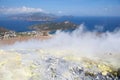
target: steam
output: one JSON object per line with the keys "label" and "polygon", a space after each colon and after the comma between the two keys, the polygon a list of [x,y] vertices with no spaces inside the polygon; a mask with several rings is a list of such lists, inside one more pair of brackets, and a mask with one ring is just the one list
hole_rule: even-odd
{"label": "steam", "polygon": [[[75,71],[83,70],[84,72],[83,73],[91,71],[91,72],[95,73],[99,73],[100,70],[104,76],[105,75],[108,74],[106,73],[112,71],[110,67],[114,67],[114,69],[116,69],[120,68],[120,63],[119,65],[120,57],[120,31],[118,30],[113,31],[115,32],[110,32],[98,33],[97,30],[92,31],[92,32],[87,30],[84,25],[85,24],[81,24],[78,28],[72,32],[68,32],[58,31],[49,39],[47,40],[41,40],[33,39],[26,41],[20,42],[16,42],[16,43],[12,45],[8,45],[0,47],[0,75],[1,75],[0,79],[3,80],[40,80],[38,79],[45,80],[56,80],[54,79],[61,80],[67,80],[65,79],[74,80],[71,78],[75,78],[79,75],[76,76],[76,74],[72,75],[71,70],[72,70],[73,74],[75,69]],[[87,65],[91,65],[94,66],[90,68],[86,68],[82,69],[83,64],[81,60],[82,60],[86,59],[89,63],[89,60],[94,62]],[[86,79],[88,77],[80,73],[79,78],[83,77],[87,80],[90,78]],[[100,63],[107,63],[108,66]],[[101,80],[101,78],[97,79]],[[95,66],[97,65],[98,67]],[[80,69],[78,68],[81,67]]]}
{"label": "steam", "polygon": [[1,49],[8,50],[34,50],[41,49],[45,51],[48,53],[58,57],[70,56],[71,55],[77,57],[89,57],[93,59],[96,58],[101,58],[103,60],[109,61],[109,62],[118,67],[120,67],[120,65],[118,63],[120,59],[120,40],[120,31],[109,32],[109,31],[101,33],[98,33],[97,30],[91,31],[93,32],[86,30],[84,24],[81,24],[77,29],[70,33],[70,32],[57,31],[50,39],[46,40],[38,40],[32,39],[27,41],[21,42],[16,42],[15,44],[2,47],[1,48]]}
{"label": "steam", "polygon": [[115,54],[116,53],[120,53],[120,48],[119,50],[120,44],[120,31],[109,32],[99,33],[96,31],[91,32],[86,30],[84,24],[81,24],[79,28],[72,32],[73,33],[67,32],[57,31],[54,36],[50,39],[42,41],[38,40],[34,40],[34,39],[22,42],[16,42],[15,44],[8,46],[6,46],[2,49],[35,49],[46,48],[44,49],[48,48],[53,49],[55,48],[56,50],[57,48],[67,50],[65,49],[70,49],[70,50],[72,49],[76,51],[78,49],[80,51],[82,51],[89,54],[91,53],[95,54],[97,53],[95,52],[100,53],[110,52]]}

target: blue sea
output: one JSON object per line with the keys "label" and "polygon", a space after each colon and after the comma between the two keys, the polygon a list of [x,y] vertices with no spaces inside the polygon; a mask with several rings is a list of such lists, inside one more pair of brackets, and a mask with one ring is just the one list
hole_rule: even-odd
{"label": "blue sea", "polygon": [[[114,31],[116,29],[120,28],[120,17],[62,17],[53,21],[54,22],[60,22],[68,20],[78,25],[83,24],[86,26],[86,29],[91,31],[95,29],[95,26],[102,26],[103,28],[102,32],[103,31]],[[8,29],[13,30],[17,32],[28,31],[30,31],[29,27],[36,24],[44,23],[46,22],[36,21],[27,21],[13,20],[0,20],[0,26],[4,27]]]}

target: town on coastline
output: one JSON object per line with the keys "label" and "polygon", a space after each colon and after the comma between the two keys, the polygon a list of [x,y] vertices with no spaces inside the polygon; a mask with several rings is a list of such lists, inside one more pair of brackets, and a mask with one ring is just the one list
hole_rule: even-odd
{"label": "town on coastline", "polygon": [[0,33],[0,40],[9,39],[19,37],[31,36],[31,37],[44,36],[49,36],[49,31],[30,31],[22,32],[18,32],[18,33],[14,31],[7,31],[9,32],[4,32]]}
{"label": "town on coastline", "polygon": [[33,25],[29,27],[31,30],[31,31],[20,32],[16,32],[11,30],[8,30],[2,27],[0,27],[0,40],[9,39],[19,37],[26,37],[30,36],[30,37],[45,36],[50,36],[51,35],[50,32],[58,30],[69,30],[77,28],[77,25],[69,21],[65,21],[63,22],[52,22],[48,23],[40,24]]}
{"label": "town on coastline", "polygon": [[31,31],[20,32],[16,32],[11,30],[6,29],[2,27],[0,27],[0,40],[8,39],[20,37],[30,37],[45,36],[50,36],[51,35],[50,32],[58,30],[64,30],[62,31],[67,30],[72,30],[78,27],[77,26],[77,25],[69,21],[65,21],[63,22],[53,22],[41,24],[36,24],[29,27],[30,30],[31,28]]}

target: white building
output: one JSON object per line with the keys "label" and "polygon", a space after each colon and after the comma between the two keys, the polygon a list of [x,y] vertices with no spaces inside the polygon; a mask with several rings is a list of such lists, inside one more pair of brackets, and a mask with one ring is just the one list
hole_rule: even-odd
{"label": "white building", "polygon": [[8,31],[10,32],[5,32],[3,37],[4,39],[7,38],[11,38],[16,37],[16,32],[12,31]]}

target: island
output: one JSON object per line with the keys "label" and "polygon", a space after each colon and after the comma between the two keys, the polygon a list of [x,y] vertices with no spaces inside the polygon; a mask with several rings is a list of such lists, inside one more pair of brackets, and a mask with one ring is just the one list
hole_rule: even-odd
{"label": "island", "polygon": [[57,17],[57,16],[53,14],[49,14],[40,12],[39,13],[35,13],[23,14],[12,15],[8,17],[9,19],[13,20],[17,20],[30,21],[51,21],[56,19]]}
{"label": "island", "polygon": [[1,43],[6,44],[10,44],[8,43],[12,44],[16,42],[17,41],[25,41],[31,39],[38,39],[43,40],[51,38],[51,36],[52,36],[54,35],[50,33],[58,30],[67,31],[67,30],[69,31],[73,30],[77,28],[77,25],[69,21],[64,21],[62,22],[48,22],[40,24],[33,25],[29,27],[31,30],[32,31],[18,32],[4,28],[5,27],[0,27],[0,45]]}
{"label": "island", "polygon": [[64,21],[62,22],[50,22],[39,24],[35,24],[37,25],[30,26],[30,29],[40,31],[50,31],[63,30],[61,31],[69,30],[73,30],[77,28],[77,25],[76,24],[69,21]]}

